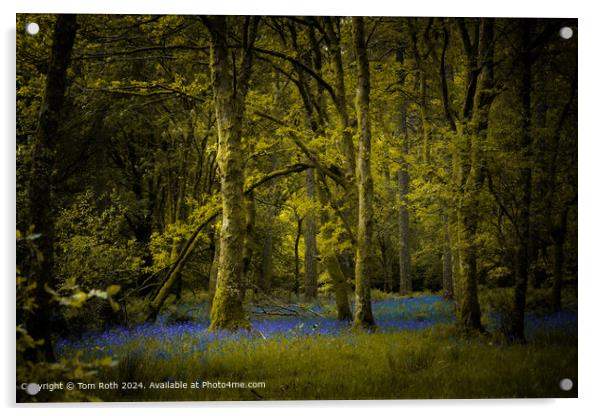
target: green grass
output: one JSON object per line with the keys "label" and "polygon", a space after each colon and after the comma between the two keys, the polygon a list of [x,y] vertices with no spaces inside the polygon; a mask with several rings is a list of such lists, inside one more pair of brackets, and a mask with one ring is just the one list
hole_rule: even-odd
{"label": "green grass", "polygon": [[228,382],[258,381],[267,383],[265,388],[247,389],[193,389],[159,390],[146,388],[139,390],[96,391],[99,398],[106,401],[183,400],[259,400],[348,399],[506,398],[519,397],[577,397],[577,386],[570,392],[563,392],[557,385],[565,376],[577,381],[576,333],[549,332],[528,345],[496,345],[486,336],[465,340],[455,338],[453,328],[448,325],[425,330],[339,336],[265,339],[259,338],[212,342],[205,351],[188,354],[184,345],[168,359],[158,360],[152,353],[153,345],[146,345],[147,355],[128,355],[128,349],[137,347],[129,344],[121,352],[123,357],[117,366],[98,375],[97,380],[136,381],[146,384],[168,380],[192,382],[199,380]]}

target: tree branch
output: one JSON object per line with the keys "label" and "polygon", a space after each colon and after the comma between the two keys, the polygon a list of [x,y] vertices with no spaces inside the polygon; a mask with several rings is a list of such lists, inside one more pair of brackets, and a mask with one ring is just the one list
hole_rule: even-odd
{"label": "tree branch", "polygon": [[[214,202],[214,206],[208,206],[203,217],[186,242],[179,255],[170,268],[169,271],[160,288],[150,303],[149,307],[150,311],[147,320],[155,320],[159,312],[173,285],[182,271],[183,267],[196,247],[199,241],[198,237],[203,229],[214,220],[218,217],[222,209],[221,204]],[[291,173],[301,172],[313,166],[310,165],[298,163],[269,173],[245,187],[244,193],[248,194],[258,187],[276,177],[287,175]]]}
{"label": "tree branch", "polygon": [[256,52],[276,57],[285,60],[302,69],[310,75],[323,87],[327,90],[335,103],[339,102],[337,96],[331,85],[329,84],[313,70],[298,60],[283,53],[279,52],[256,47],[252,47]]}

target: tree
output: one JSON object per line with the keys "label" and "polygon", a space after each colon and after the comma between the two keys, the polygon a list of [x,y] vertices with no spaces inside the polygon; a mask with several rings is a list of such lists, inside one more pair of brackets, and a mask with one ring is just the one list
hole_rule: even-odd
{"label": "tree", "polygon": [[371,170],[371,136],[370,113],[370,74],[364,30],[364,22],[363,17],[353,17],[353,33],[358,75],[358,84],[356,102],[359,138],[359,145],[356,175],[357,191],[359,203],[358,210],[357,245],[356,251],[355,274],[355,312],[353,324],[356,327],[374,327],[375,323],[371,308],[370,291],[370,275],[373,270],[371,266],[372,260],[372,241],[373,213],[372,209],[373,189]]}
{"label": "tree", "polygon": [[487,137],[489,113],[494,96],[493,89],[493,51],[493,19],[482,18],[479,23],[478,38],[472,41],[462,20],[458,20],[468,64],[466,68],[467,75],[466,96],[463,109],[463,129],[460,133],[467,141],[458,170],[462,192],[459,198],[457,227],[458,235],[459,274],[458,278],[459,294],[458,299],[458,320],[460,325],[467,330],[482,330],[481,313],[478,296],[477,244],[476,240],[478,226],[479,200],[484,178],[483,174],[484,162],[482,147]]}
{"label": "tree", "polygon": [[37,246],[42,258],[30,272],[30,277],[36,286],[36,295],[37,309],[34,315],[27,319],[28,332],[35,339],[44,341],[42,354],[31,359],[54,361],[54,355],[52,343],[52,335],[56,329],[52,318],[56,313],[46,289],[55,287],[56,280],[53,274],[54,264],[55,228],[53,185],[57,143],[60,141],[60,127],[62,123],[64,98],[67,87],[67,74],[77,29],[76,15],[59,15],[55,23],[50,60],[46,78],[44,96],[35,137],[32,159],[31,176],[29,182],[29,217],[38,235]]}
{"label": "tree", "polygon": [[258,18],[244,18],[243,33],[245,43],[240,71],[236,80],[233,75],[234,67],[228,48],[226,36],[228,29],[227,18],[222,16],[204,18],[204,23],[208,27],[211,37],[211,71],[219,139],[218,162],[221,179],[222,213],[222,225],[220,233],[220,254],[215,296],[213,300],[211,314],[211,328],[232,330],[249,327],[249,323],[245,315],[242,303],[243,277],[243,270],[244,210],[243,175],[241,137],[245,102],[252,65],[252,48],[255,41]]}
{"label": "tree", "polygon": [[520,342],[525,341],[524,326],[524,320],[527,286],[529,274],[529,266],[532,256],[530,243],[531,231],[531,198],[532,176],[532,135],[531,131],[532,125],[531,94],[532,85],[531,76],[532,59],[531,54],[531,19],[523,19],[520,24],[519,30],[520,36],[520,49],[519,66],[521,115],[520,152],[524,158],[521,165],[520,173],[521,195],[517,220],[518,248],[516,258],[516,276],[513,306],[509,337]]}
{"label": "tree", "polygon": [[309,301],[317,297],[317,264],[316,259],[317,255],[316,228],[316,221],[313,209],[313,205],[315,197],[315,173],[313,169],[306,170],[306,190],[309,201],[312,205],[305,216],[304,223],[305,263],[305,282],[304,286],[305,290],[305,299]]}
{"label": "tree", "polygon": [[[399,254],[398,258],[399,262],[399,294],[406,295],[412,292],[411,262],[410,243],[410,217],[408,196],[410,192],[410,177],[408,160],[410,153],[410,138],[408,133],[407,118],[407,99],[404,97],[400,97],[400,102],[397,109],[398,119],[397,121],[402,151],[400,167],[397,174],[398,178],[399,196],[400,201],[398,211]],[[396,60],[402,66],[404,62],[404,52],[403,45],[399,45],[396,54]],[[399,75],[399,85],[402,89],[405,84],[408,73],[400,68]],[[421,86],[425,81],[426,77],[423,73],[421,76]],[[420,113],[425,117],[425,110]]]}

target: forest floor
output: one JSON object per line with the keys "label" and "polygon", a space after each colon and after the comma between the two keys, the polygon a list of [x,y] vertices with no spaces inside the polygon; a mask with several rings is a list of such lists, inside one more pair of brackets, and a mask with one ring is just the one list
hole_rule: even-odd
{"label": "forest floor", "polygon": [[[182,303],[168,311],[155,323],[91,333],[75,340],[63,340],[57,344],[57,355],[68,360],[79,354],[83,359],[111,357],[116,361],[113,367],[103,369],[93,377],[96,382],[87,394],[105,401],[242,400],[486,398],[537,397],[577,397],[577,311],[571,307],[559,313],[530,310],[526,319],[527,344],[508,345],[501,334],[499,314],[485,310],[483,316],[488,332],[467,337],[460,335],[455,328],[453,303],[433,294],[424,294],[413,297],[384,297],[373,302],[373,312],[379,328],[373,333],[352,332],[348,324],[335,320],[332,302],[325,299],[313,304],[273,304],[250,307],[254,331],[247,333],[208,332],[207,301]],[[559,381],[569,377],[575,384],[570,392],[559,389]],[[99,389],[99,383],[118,382],[118,388]],[[242,386],[234,383],[266,383]]]}

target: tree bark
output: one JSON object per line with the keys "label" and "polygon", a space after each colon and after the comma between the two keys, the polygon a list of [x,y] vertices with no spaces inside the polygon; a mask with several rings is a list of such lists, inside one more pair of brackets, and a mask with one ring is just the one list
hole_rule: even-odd
{"label": "tree bark", "polygon": [[[247,47],[243,54],[240,72],[236,80],[233,74],[235,65],[230,56],[227,42],[228,28],[226,16],[216,16],[203,18],[210,32],[211,66],[211,74],[214,96],[218,134],[218,164],[220,172],[222,203],[222,227],[220,233],[220,256],[216,290],[212,305],[210,330],[233,330],[250,327],[250,323],[244,312],[242,300],[244,287],[244,275],[243,250],[245,234],[244,223],[244,196],[243,189],[244,177],[242,157],[243,151],[241,140],[245,98],[251,69],[251,48]],[[251,27],[249,38],[248,24],[244,25],[244,37],[253,45],[257,20],[249,18]]]}
{"label": "tree bark", "polygon": [[369,65],[365,41],[363,17],[353,17],[353,33],[358,71],[358,84],[356,102],[359,136],[358,159],[356,173],[356,180],[358,192],[358,218],[357,241],[355,268],[355,312],[353,326],[367,328],[374,327],[375,323],[371,308],[370,289],[370,279],[372,256],[372,240],[373,214],[372,210],[373,186],[371,172],[371,136],[370,113],[370,82]]}
{"label": "tree bark", "polygon": [[442,284],[444,297],[447,299],[454,299],[453,276],[453,267],[452,248],[449,222],[446,215],[443,220],[444,220],[445,234],[442,258]]}
{"label": "tree bark", "polygon": [[552,302],[553,310],[556,312],[560,311],[562,307],[562,290],[564,267],[564,244],[566,239],[567,227],[568,206],[563,211],[554,225],[552,232],[554,251],[553,287],[552,290]]}
{"label": "tree bark", "polygon": [[[334,24],[334,20],[339,18],[329,17],[326,22],[325,27],[326,38],[334,60],[335,84],[336,95],[337,99],[335,105],[339,119],[339,131],[341,136],[342,148],[346,163],[346,176],[347,180],[352,182],[355,178],[356,162],[355,148],[353,142],[352,136],[349,130],[350,125],[347,104],[345,84],[345,78],[340,41],[335,31]],[[354,207],[350,207],[351,211],[350,215],[354,214]],[[353,192],[355,188],[352,186],[348,188]]]}
{"label": "tree bark", "polygon": [[557,175],[558,169],[558,158],[560,146],[562,128],[568,118],[570,109],[572,106],[577,89],[577,75],[572,81],[569,99],[563,108],[552,139],[552,153],[547,170],[544,216],[548,223],[552,224],[551,235],[554,248],[554,262],[552,300],[552,305],[555,311],[561,310],[561,301],[564,259],[564,244],[566,237],[567,218],[569,206],[563,208],[559,217],[554,218],[553,211],[554,201],[558,199]]}
{"label": "tree bark", "polygon": [[306,301],[314,300],[317,296],[317,247],[316,236],[317,232],[315,215],[313,211],[313,205],[315,200],[315,174],[313,169],[306,170],[306,191],[309,202],[312,206],[308,211],[305,217],[304,235],[305,251],[305,257],[304,261],[305,267],[305,288],[304,292]]}
{"label": "tree bark", "polygon": [[517,218],[517,234],[518,245],[516,257],[516,278],[514,290],[514,300],[512,310],[509,335],[512,341],[525,342],[524,325],[525,306],[531,254],[530,249],[531,227],[530,220],[532,169],[531,102],[531,69],[532,61],[531,56],[530,33],[531,25],[529,19],[522,19],[520,23],[520,48],[519,71],[520,75],[519,88],[522,118],[521,134],[519,146],[519,150],[523,156],[520,171],[520,185],[522,189]]}
{"label": "tree bark", "polygon": [[[409,212],[407,206],[407,196],[409,192],[409,175],[405,161],[404,166],[398,171],[399,182],[400,204],[398,215],[399,241],[399,276],[400,286],[399,291],[400,295],[409,295],[412,291],[411,269],[410,254],[410,233]],[[403,147],[407,150],[408,137],[405,138]]]}
{"label": "tree bark", "polygon": [[67,73],[77,29],[76,15],[63,15],[58,16],[54,29],[52,48],[46,80],[44,96],[42,104],[33,148],[31,177],[29,184],[29,219],[39,237],[35,240],[37,247],[43,257],[30,271],[30,277],[36,284],[36,296],[37,309],[27,320],[27,331],[36,340],[43,340],[42,350],[30,357],[34,361],[55,361],[52,343],[53,323],[51,317],[59,313],[51,301],[45,287],[55,288],[56,283],[54,273],[54,240],[55,236],[52,187],[56,156],[56,146],[59,139],[59,127],[61,123],[62,111],[67,83]]}
{"label": "tree bark", "polygon": [[[338,17],[327,17],[325,27],[325,38],[330,49],[334,62],[335,87],[336,95],[335,106],[339,121],[338,127],[339,137],[334,141],[339,145],[344,157],[345,179],[347,183],[342,201],[344,201],[340,214],[344,217],[343,221],[350,226],[348,232],[353,240],[354,228],[356,224],[358,212],[358,188],[355,183],[356,177],[356,152],[351,131],[350,117],[348,112],[342,51],[340,31],[336,33]],[[354,253],[350,251],[343,253],[339,256],[341,260],[341,266],[350,273],[353,266]]]}
{"label": "tree bark", "polygon": [[[398,258],[399,264],[399,291],[400,295],[406,295],[412,292],[410,248],[410,225],[408,205],[408,195],[410,191],[409,187],[410,181],[409,166],[407,160],[410,153],[410,139],[408,134],[407,117],[407,103],[405,98],[401,98],[398,111],[398,119],[397,121],[401,143],[402,154],[400,164],[400,168],[397,174],[398,178],[399,197],[398,220],[399,248]],[[398,63],[403,64],[403,50],[400,45],[396,57]],[[400,86],[404,85],[406,76],[406,72],[400,72],[399,78]]]}
{"label": "tree bark", "polygon": [[[480,305],[478,300],[477,235],[479,216],[479,198],[483,183],[483,158],[481,149],[487,137],[490,107],[493,100],[493,19],[482,18],[480,22],[478,44],[479,60],[482,67],[478,79],[478,88],[476,94],[476,107],[474,113],[474,132],[469,122],[464,123],[464,132],[469,142],[469,152],[470,158],[467,176],[459,203],[457,228],[458,234],[459,275],[457,284],[460,294],[457,304],[458,323],[464,330],[482,330]],[[473,83],[472,74],[474,62],[469,58],[468,75],[468,80]],[[464,116],[468,118],[472,113],[472,104],[465,103]],[[470,100],[472,85],[467,85],[467,100]]]}
{"label": "tree bark", "polygon": [[[343,321],[350,321],[353,317],[349,303],[347,278],[343,272],[337,255],[334,249],[331,245],[322,244],[319,250],[322,261],[333,285],[335,296],[335,300],[337,311],[337,319]],[[321,212],[320,219],[322,227],[323,240],[330,240],[332,236],[331,230],[328,224],[329,220],[328,206],[329,202],[326,189],[326,179],[323,175],[319,180],[318,193],[319,199],[321,206]]]}
{"label": "tree bark", "polygon": [[424,163],[427,164],[430,162],[430,151],[432,138],[431,121],[429,115],[427,88],[427,75],[421,52],[418,47],[417,29],[413,23],[409,19],[413,52],[416,64],[416,70],[418,74],[419,88],[419,102],[421,123],[422,143],[422,158]]}
{"label": "tree bark", "polygon": [[[254,193],[251,192],[244,195],[244,228],[243,251],[242,255],[243,259],[243,271],[242,300],[244,300],[246,290],[249,289],[254,281],[252,274],[252,261],[255,245],[255,219],[256,213]],[[271,289],[271,281],[269,280],[261,283],[265,285],[262,288],[264,292],[268,293]]]}
{"label": "tree bark", "polygon": [[297,217],[297,222],[296,235],[294,247],[294,256],[295,260],[294,269],[294,281],[293,290],[295,295],[299,295],[300,283],[300,273],[299,250],[300,241],[303,231],[303,217]]}
{"label": "tree bark", "polygon": [[218,227],[216,225],[215,230],[212,235],[213,257],[210,270],[208,286],[209,303],[210,309],[212,306],[216,288],[218,269],[219,269],[220,245],[220,232]]}

